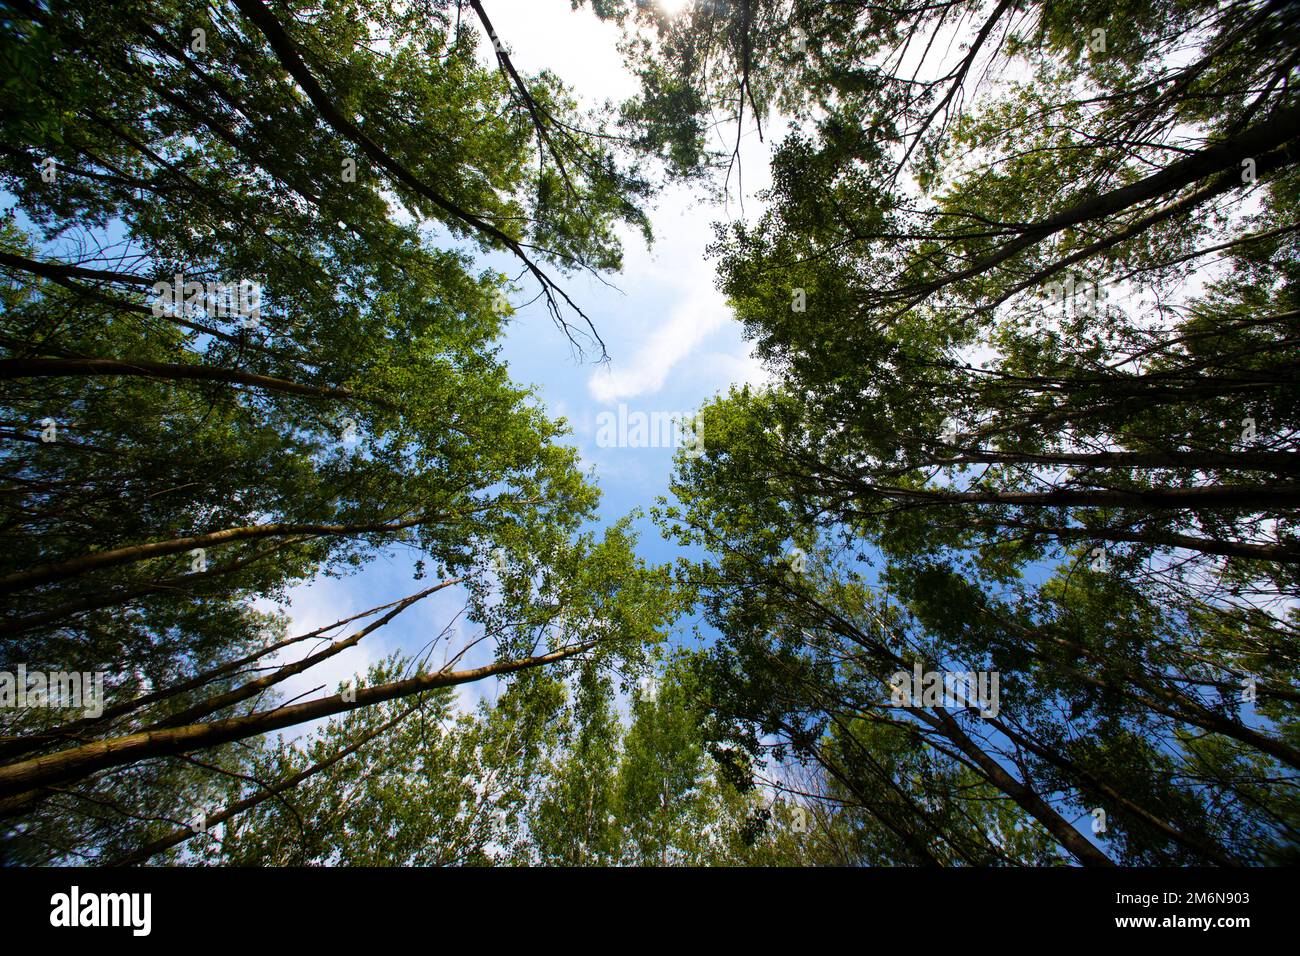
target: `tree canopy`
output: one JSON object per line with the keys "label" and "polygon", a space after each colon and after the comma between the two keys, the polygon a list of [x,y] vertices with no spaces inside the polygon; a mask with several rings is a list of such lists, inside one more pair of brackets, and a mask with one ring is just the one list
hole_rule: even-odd
{"label": "tree canopy", "polygon": [[[100,711],[0,706],[0,856],[21,864],[181,862],[290,865],[1264,865],[1296,862],[1300,757],[1300,301],[1300,9],[1281,0],[969,0],[826,3],[815,0],[572,0],[619,28],[636,95],[592,110],[550,70],[528,75],[511,59],[509,18],[477,0],[231,0],[227,3],[6,0],[0,7],[0,383],[0,670],[108,675]],[[702,444],[680,455],[653,519],[681,556],[666,566],[638,554],[637,514],[597,526],[599,493],[560,421],[509,375],[499,351],[525,296],[543,302],[561,343],[600,360],[600,326],[567,289],[575,276],[618,274],[627,236],[652,237],[652,203],[669,183],[728,196],[746,134],[770,143],[772,183],[760,212],[716,225],[717,285],[772,379],[704,402]],[[295,584],[357,573],[398,552],[414,559],[423,588],[317,630],[294,634],[281,603]],[[416,653],[397,653],[333,692],[285,701],[284,682],[332,660],[407,611],[453,598],[462,608]],[[492,686],[470,705],[458,691]]]}
{"label": "tree canopy", "polygon": [[[750,87],[785,97],[808,117],[775,148],[768,210],[756,221],[718,229],[719,283],[778,380],[765,394],[736,391],[706,410],[707,453],[679,469],[670,527],[719,555],[694,568],[720,640],[715,672],[752,744],[771,734],[825,766],[843,788],[868,765],[877,776],[853,801],[874,808],[880,787],[909,787],[880,733],[900,733],[991,786],[1080,863],[1261,863],[1294,856],[1296,744],[1296,219],[1295,10],[1282,4],[946,4],[881,7],[757,3],[771,29],[739,47],[724,34],[708,42],[723,75],[690,79],[703,102],[723,102]],[[1001,712],[897,707],[887,680],[913,668],[1000,674]],[[965,844],[955,824],[930,820],[937,781],[930,775],[896,835],[924,858],[936,833],[947,842],[941,862],[1004,851],[1002,835]],[[796,26],[812,39],[796,70],[775,51]],[[906,47],[954,31],[949,58],[907,54]],[[1102,823],[1106,853],[1081,835],[1091,814]],[[809,570],[790,579],[790,548]]]}

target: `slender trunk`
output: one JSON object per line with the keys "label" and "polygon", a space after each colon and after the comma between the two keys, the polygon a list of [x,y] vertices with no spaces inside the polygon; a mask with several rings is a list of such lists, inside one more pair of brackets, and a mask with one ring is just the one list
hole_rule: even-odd
{"label": "slender trunk", "polygon": [[939,707],[932,713],[922,710],[913,711],[921,720],[929,724],[970,758],[992,784],[1008,796],[1037,821],[1084,866],[1116,866],[1113,861],[1059,814],[1029,786],[1016,779],[967,735],[951,715]]}
{"label": "slender trunk", "polygon": [[1295,139],[1300,128],[1300,108],[1279,109],[1270,117],[1241,132],[1230,140],[1215,143],[1170,164],[1152,175],[1101,195],[1084,200],[1047,218],[1019,229],[1016,237],[960,271],[926,283],[915,291],[927,296],[955,282],[981,276],[1015,256],[1057,233],[1086,222],[1094,222],[1182,189],[1212,175],[1238,167],[1243,156],[1262,156]]}
{"label": "slender trunk", "polygon": [[[1300,752],[1283,742],[1221,715],[1184,695],[1152,683],[1144,674],[1126,672],[1119,675],[1121,680],[1090,674],[1045,654],[1035,648],[1032,653],[1041,660],[1048,660],[1054,666],[1084,682],[1124,697],[1149,710],[1213,733],[1218,733],[1248,745],[1300,770]],[[1031,632],[1027,634],[1035,645],[1046,640],[1096,664],[1107,676],[1111,665],[1080,644],[1058,636]],[[1137,693],[1127,685],[1134,685],[1154,698]]]}
{"label": "slender trunk", "polygon": [[241,540],[302,534],[326,536],[343,536],[397,531],[420,525],[429,518],[421,517],[393,523],[373,523],[346,525],[272,523],[231,528],[187,537],[118,548],[6,575],[0,578],[0,594],[56,582],[96,570],[180,553],[199,548],[213,547]]}
{"label": "slender trunk", "polygon": [[304,634],[282,640],[237,659],[200,673],[180,683],[107,707],[99,717],[83,718],[46,730],[0,744],[0,760],[37,750],[52,742],[81,735],[91,729],[152,704],[203,686],[258,660],[285,648],[317,636],[353,619],[346,619]]}
{"label": "slender trunk", "polygon": [[[1082,864],[1088,866],[1115,866],[1114,862],[1062,817],[1028,785],[1017,780],[965,733],[958,722],[940,707],[931,713],[923,709],[914,709],[910,712],[951,742],[972,761],[988,782],[1005,794],[1035,819]],[[894,651],[864,634],[851,623],[815,599],[807,600],[829,618],[834,630],[875,656],[887,666],[907,668],[910,664]]]}
{"label": "slender trunk", "polygon": [[1055,750],[1023,736],[998,719],[989,721],[1013,742],[1067,773],[1072,775],[1146,824],[1180,845],[1220,866],[1227,867],[1239,867],[1240,863],[1224,853],[1220,846],[1200,837],[1185,833],[1154,814],[1107,783],[1084,769]]}
{"label": "slender trunk", "polygon": [[1056,527],[1024,524],[1020,522],[978,521],[971,524],[992,528],[1024,531],[1065,540],[1088,540],[1146,544],[1162,547],[1178,548],[1223,556],[1288,564],[1300,563],[1300,549],[1286,546],[1215,540],[1181,534],[1131,531],[1103,528]]}
{"label": "slender trunk", "polygon": [[155,283],[155,279],[130,273],[117,272],[94,269],[62,263],[34,260],[7,252],[0,251],[0,266],[30,273],[50,280],[65,279],[75,279],[150,287]]}
{"label": "slender trunk", "polygon": [[1043,492],[988,491],[957,491],[934,489],[913,489],[854,481],[867,491],[892,500],[960,504],[985,504],[1021,507],[1102,507],[1112,508],[1133,507],[1154,510],[1181,510],[1201,508],[1235,508],[1253,510],[1288,510],[1300,508],[1300,485],[1212,485],[1177,488],[1125,489],[1084,488],[1064,488]]}
{"label": "slender trunk", "polygon": [[26,617],[0,621],[0,636],[18,634],[78,613],[118,606],[148,595],[161,592],[175,593],[177,589],[189,587],[201,576],[205,580],[222,577],[271,557],[285,548],[311,538],[300,538],[278,543],[272,547],[232,562],[224,566],[177,577],[156,580],[138,587],[122,589],[87,596]]}
{"label": "slender trunk", "polygon": [[590,649],[597,642],[590,642],[546,654],[467,670],[426,674],[370,688],[357,689],[349,701],[338,695],[208,723],[138,733],[114,739],[104,740],[0,768],[0,796],[20,795],[34,789],[79,780],[98,771],[149,759],[206,749],[317,719],[440,687],[452,686],[556,663]]}
{"label": "slender trunk", "polygon": [[193,380],[245,385],[276,392],[336,400],[361,400],[383,407],[390,407],[377,399],[363,398],[347,388],[309,385],[278,378],[230,369],[183,363],[165,363],[139,359],[81,358],[0,359],[0,380],[46,377],[136,376],[170,380]]}
{"label": "slender trunk", "polygon": [[[359,750],[367,744],[405,719],[418,708],[417,704],[409,707],[359,740],[328,758],[289,777],[279,783],[256,794],[234,802],[217,812],[205,818],[205,827],[216,826],[266,801],[296,787],[304,781],[338,763]],[[157,855],[186,841],[196,834],[191,827],[180,827],[167,836],[151,842],[131,853],[103,864],[110,867],[138,865]]]}
{"label": "slender trunk", "polygon": [[961,452],[950,458],[934,458],[928,464],[938,465],[1016,463],[1051,464],[1065,465],[1081,469],[1149,469],[1184,468],[1205,471],[1225,469],[1260,471],[1289,474],[1300,473],[1300,453],[1288,452],[1148,451],[1119,451],[1095,453],[1054,453],[1000,452],[979,449]]}
{"label": "slender trunk", "polygon": [[184,726],[195,722],[208,715],[260,694],[265,690],[354,646],[369,634],[386,625],[403,611],[424,598],[445,588],[462,582],[464,578],[452,578],[404,599],[384,615],[369,624],[350,637],[334,642],[327,648],[292,664],[283,666],[268,674],[191,706],[147,728],[146,732]]}

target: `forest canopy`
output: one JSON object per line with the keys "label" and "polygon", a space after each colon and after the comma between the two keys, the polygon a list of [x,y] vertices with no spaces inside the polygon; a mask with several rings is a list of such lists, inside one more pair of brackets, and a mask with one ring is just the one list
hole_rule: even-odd
{"label": "forest canopy", "polygon": [[[1300,839],[1300,301],[1300,9],[1282,0],[885,0],[572,0],[573,12],[611,27],[636,92],[618,102],[514,62],[509,5],[483,0],[2,1],[0,26],[0,861],[19,864],[482,865],[1260,866],[1296,863]],[[768,377],[701,400],[692,441],[675,456],[665,495],[611,519],[567,425],[501,358],[524,303],[538,303],[563,350],[595,363],[608,358],[602,323],[578,289],[619,278],[628,242],[652,242],[658,198],[685,187],[716,226],[709,253],[720,292]],[[296,628],[285,598],[305,582],[369,575],[400,556],[420,586],[318,629]],[[392,654],[341,686],[284,693],[402,615],[444,615],[419,647]],[[769,149],[771,182],[757,211],[728,203],[747,171],[746,137]],[[457,690],[490,684],[498,692],[468,707]]]}

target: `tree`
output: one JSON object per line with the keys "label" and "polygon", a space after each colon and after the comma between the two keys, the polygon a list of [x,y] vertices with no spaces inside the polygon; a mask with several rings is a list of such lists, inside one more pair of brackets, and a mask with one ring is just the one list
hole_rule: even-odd
{"label": "tree", "polygon": [[[200,813],[202,821],[163,821],[152,828],[162,833],[109,863],[118,865],[163,861],[258,865],[721,865],[803,861],[817,837],[816,827],[789,830],[790,801],[762,807],[757,790],[734,788],[704,749],[701,702],[693,696],[694,677],[688,664],[680,661],[631,699],[633,712],[626,721],[615,712],[609,669],[583,665],[561,680],[554,670],[524,672],[512,679],[495,702],[481,701],[472,712],[459,711],[447,689],[355,711],[333,719],[305,744],[263,743],[248,756],[241,774],[225,777],[225,793]],[[415,664],[395,657],[372,669],[366,683],[389,683]],[[800,840],[782,843],[782,824]]]}
{"label": "tree", "polygon": [[[755,88],[796,123],[774,152],[773,183],[762,218],[717,230],[720,284],[778,382],[767,394],[734,393],[706,411],[707,454],[681,464],[667,526],[715,553],[693,571],[710,619],[722,632],[716,671],[740,729],[758,727],[813,758],[836,757],[838,787],[869,771],[902,791],[889,737],[855,728],[904,723],[929,759],[956,758],[1081,862],[1107,862],[1076,820],[1104,809],[1104,853],[1123,862],[1270,862],[1294,846],[1295,692],[1296,557],[1295,434],[1295,12],[1280,3],[1154,5],[1139,11],[1108,4],[892,4],[868,7],[772,2],[664,21],[664,44],[692,31],[717,68],[675,73],[708,109]],[[926,671],[1000,673],[1002,713],[975,717],[968,708],[892,706],[887,680],[919,663]],[[871,809],[910,859],[924,862],[935,830],[948,842],[937,863],[990,852],[923,803],[890,803],[860,786],[853,803]],[[778,56],[780,25],[804,29],[805,56]],[[750,30],[697,31],[699,17],[743,18]],[[787,578],[794,547],[813,570]],[[898,619],[881,624],[887,592]],[[639,55],[667,68],[652,44]]]}
{"label": "tree", "polygon": [[[600,348],[599,335],[554,274],[619,268],[618,223],[647,227],[640,205],[651,191],[633,156],[604,134],[602,116],[583,117],[554,76],[522,77],[504,52],[490,68],[475,58],[481,36],[452,4],[339,3],[316,7],[242,0],[226,5],[21,3],[6,4],[0,36],[6,78],[0,93],[0,176],[16,203],[0,235],[3,480],[3,657],[7,670],[107,672],[107,706],[99,716],[38,707],[0,712],[0,812],[12,819],[9,851],[29,860],[108,859],[135,848],[112,829],[145,805],[167,820],[244,764],[238,744],[277,728],[583,656],[635,660],[672,608],[665,574],[638,563],[623,525],[601,540],[577,535],[598,497],[531,394],[511,384],[494,346],[511,311],[507,295],[534,285],[574,345]],[[443,587],[465,592],[471,642],[397,680],[275,707],[278,684],[339,653]],[[283,618],[254,609],[256,599],[281,600],[295,582],[360,570],[372,556],[405,550],[436,583],[334,627],[289,637]],[[476,252],[513,256],[524,285],[476,264]],[[459,667],[462,656],[482,641],[495,651],[486,667]],[[534,164],[533,138],[547,146]]]}

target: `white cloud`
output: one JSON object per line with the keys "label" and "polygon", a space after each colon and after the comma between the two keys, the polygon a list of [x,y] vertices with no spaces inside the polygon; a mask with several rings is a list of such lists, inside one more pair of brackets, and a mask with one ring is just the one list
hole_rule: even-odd
{"label": "white cloud", "polygon": [[667,323],[654,330],[628,363],[611,363],[596,370],[589,379],[589,391],[598,402],[610,402],[659,391],[675,366],[693,353],[704,339],[729,321],[729,316],[722,303],[694,299],[676,307]]}

